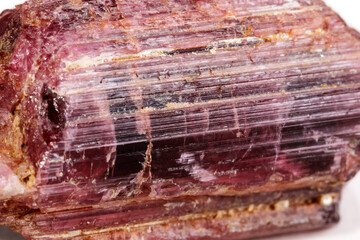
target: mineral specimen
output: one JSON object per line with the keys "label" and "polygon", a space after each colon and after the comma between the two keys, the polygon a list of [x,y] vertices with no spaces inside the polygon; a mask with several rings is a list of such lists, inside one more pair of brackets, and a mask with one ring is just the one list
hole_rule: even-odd
{"label": "mineral specimen", "polygon": [[349,27],[320,0],[44,0],[30,0],[15,9],[4,11],[0,16],[0,222],[9,226],[29,239],[227,239],[240,239],[324,227],[338,221],[338,206],[342,185],[360,169],[360,35]]}

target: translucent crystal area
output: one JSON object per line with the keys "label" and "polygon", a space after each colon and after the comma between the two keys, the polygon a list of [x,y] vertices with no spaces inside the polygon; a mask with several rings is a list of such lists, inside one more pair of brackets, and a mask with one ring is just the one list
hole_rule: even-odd
{"label": "translucent crystal area", "polygon": [[342,185],[358,171],[360,163],[360,35],[349,27],[320,0],[260,0],[248,1],[226,0],[124,0],[33,0],[3,12],[0,19],[0,223],[10,226],[30,239],[238,239],[325,227],[338,221],[337,209]]}

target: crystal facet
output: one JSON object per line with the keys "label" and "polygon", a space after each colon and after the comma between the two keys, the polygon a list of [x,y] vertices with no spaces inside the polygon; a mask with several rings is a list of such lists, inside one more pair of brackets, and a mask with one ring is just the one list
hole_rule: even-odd
{"label": "crystal facet", "polygon": [[8,225],[30,239],[241,239],[324,227],[338,221],[338,206],[342,185],[357,172],[360,166],[360,35],[349,27],[320,0],[165,0],[30,0],[14,9],[4,11],[0,17],[0,224]]}

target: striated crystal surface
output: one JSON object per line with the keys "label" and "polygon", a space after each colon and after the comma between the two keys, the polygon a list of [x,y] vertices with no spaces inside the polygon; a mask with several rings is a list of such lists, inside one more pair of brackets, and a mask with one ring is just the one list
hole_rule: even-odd
{"label": "striated crystal surface", "polygon": [[29,239],[242,239],[324,227],[337,222],[339,218],[337,209],[342,185],[358,172],[360,164],[360,35],[345,24],[338,15],[319,0],[164,0],[30,0],[14,9],[0,14],[0,224],[7,225]]}

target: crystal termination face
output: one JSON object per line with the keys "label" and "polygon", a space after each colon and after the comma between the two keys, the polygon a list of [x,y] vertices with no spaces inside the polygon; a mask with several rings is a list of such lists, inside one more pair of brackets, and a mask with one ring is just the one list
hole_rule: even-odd
{"label": "crystal termination face", "polygon": [[357,173],[360,164],[360,35],[345,24],[338,15],[319,0],[260,0],[248,1],[226,0],[145,0],[137,1],[123,0],[32,0],[0,14],[0,224],[9,226],[29,239],[140,239],[243,239],[325,227],[339,221],[338,205],[343,184]]}

